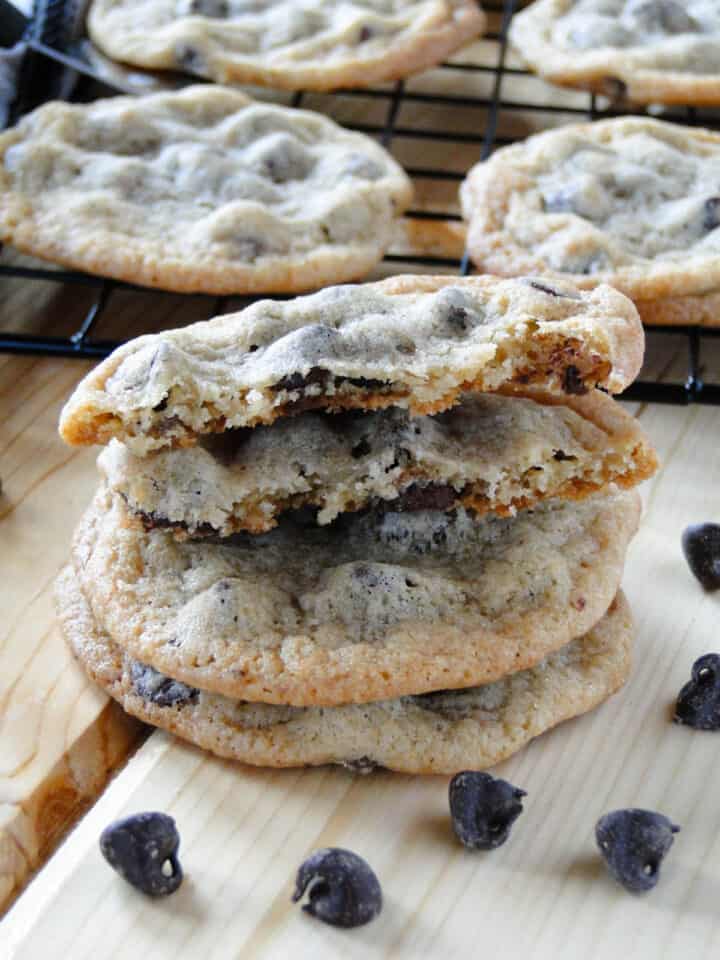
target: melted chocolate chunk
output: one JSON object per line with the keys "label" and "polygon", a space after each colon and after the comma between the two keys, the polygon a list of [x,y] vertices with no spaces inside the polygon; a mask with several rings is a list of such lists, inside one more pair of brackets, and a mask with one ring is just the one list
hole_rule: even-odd
{"label": "melted chocolate chunk", "polygon": [[625,100],[627,96],[627,85],[620,78],[609,76],[602,79],[599,92],[605,95],[607,98],[615,103],[620,102]]}
{"label": "melted chocolate chunk", "polygon": [[578,368],[574,365],[568,365],[565,370],[562,380],[562,388],[564,392],[570,395],[583,395],[589,392],[581,377]]}
{"label": "melted chocolate chunk", "polygon": [[359,459],[371,453],[371,447],[367,439],[368,438],[362,438],[351,450],[351,454],[354,459]]}
{"label": "melted chocolate chunk", "polygon": [[[152,512],[147,513],[139,511],[136,514],[140,520],[146,532],[150,532],[154,530],[171,530],[188,531],[188,525],[181,521],[173,521],[168,518],[156,513]],[[219,532],[208,523],[202,523],[193,528],[192,533],[193,537],[201,537],[214,536]]]}
{"label": "melted chocolate chunk", "polygon": [[574,455],[568,455],[562,450],[560,449],[553,452],[553,459],[558,462],[569,461],[573,461],[577,459]]}
{"label": "melted chocolate chunk", "polygon": [[131,679],[134,689],[140,697],[160,707],[180,706],[184,704],[196,701],[199,694],[199,690],[162,674],[150,666],[134,661],[131,666]]}
{"label": "melted chocolate chunk", "polygon": [[431,483],[426,485],[413,484],[404,491],[397,500],[391,502],[391,509],[396,512],[405,512],[421,510],[432,510],[445,511],[450,509],[455,503],[459,495],[450,484],[435,484]]}
{"label": "melted chocolate chunk", "polygon": [[325,369],[318,367],[312,367],[306,375],[296,372],[285,376],[270,388],[277,392],[284,390],[289,391],[301,390],[310,385],[319,384],[325,387],[330,373]]}

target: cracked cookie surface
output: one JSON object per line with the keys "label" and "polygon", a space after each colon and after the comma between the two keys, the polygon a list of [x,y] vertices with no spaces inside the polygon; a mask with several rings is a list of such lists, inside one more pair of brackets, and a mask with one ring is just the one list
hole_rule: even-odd
{"label": "cracked cookie surface", "polygon": [[400,276],[375,284],[332,287],[310,296],[284,301],[260,301],[242,311],[177,330],[140,337],[119,348],[80,382],[61,414],[60,433],[69,444],[106,443],[115,436],[140,456],[161,447],[193,445],[200,436],[238,427],[255,426],[310,409],[375,409],[398,405],[415,415],[436,413],[458,402],[463,392],[494,391],[511,385],[541,383],[549,393],[580,395],[597,385],[618,393],[634,379],[641,364],[644,342],[641,322],[630,300],[605,285],[585,294],[570,286],[527,278],[517,279]]}
{"label": "cracked cookie surface", "polygon": [[180,70],[222,82],[256,84],[282,88],[326,90],[341,87],[362,87],[415,73],[441,62],[445,57],[484,32],[485,18],[476,0],[351,0],[251,0],[93,0],[88,19],[88,31],[96,45],[112,58],[146,68]]}
{"label": "cracked cookie surface", "polygon": [[715,0],[539,0],[514,17],[510,32],[510,40],[531,68],[550,81],[560,84],[588,89],[637,103],[653,103],[711,105],[720,104],[720,10]]}
{"label": "cracked cookie surface", "polygon": [[633,299],[643,319],[649,322],[712,322],[720,286],[720,197],[713,192],[720,189],[720,134],[642,117],[626,117],[587,124],[564,126],[497,151],[489,161],[474,166],[461,188],[464,217],[469,221],[468,248],[479,269],[515,276],[534,272],[587,289],[607,282]]}
{"label": "cracked cookie surface", "polygon": [[131,523],[123,500],[101,488],[75,533],[72,554],[77,577],[101,627],[132,657],[187,684],[247,700],[296,705],[360,702],[432,690],[477,685],[530,665],[590,629],[606,611],[619,586],[627,545],[637,526],[640,508],[637,491],[613,492],[576,502],[547,501],[510,519],[488,516],[474,522],[464,511],[349,514],[322,528],[300,513],[288,516],[269,534],[243,534],[218,542],[203,540],[179,542],[165,530],[144,531]]}
{"label": "cracked cookie surface", "polygon": [[410,181],[388,153],[368,137],[344,130],[320,114],[254,101],[239,91],[203,84],[174,93],[105,99],[82,105],[55,102],[40,107],[0,136],[0,238],[26,252],[70,267],[142,285],[183,292],[229,293],[295,292],[362,277],[381,259],[412,193]]}
{"label": "cracked cookie surface", "polygon": [[279,420],[274,425],[210,436],[194,447],[165,450],[139,458],[116,440],[100,455],[99,466],[110,488],[121,496],[146,527],[172,528],[178,536],[229,535],[242,529],[257,533],[272,529],[286,510],[312,506],[318,509],[317,522],[325,525],[343,513],[367,508],[392,510],[451,509],[463,506],[480,515],[489,511],[507,515],[552,496],[578,500],[614,482],[629,487],[650,476],[656,465],[654,454],[635,420],[606,395],[596,390],[583,397],[569,397],[553,404],[546,395],[514,396],[478,394],[434,417],[412,417],[398,407],[369,413],[355,412],[332,415],[311,412]]}
{"label": "cracked cookie surface", "polygon": [[625,597],[619,592],[605,616],[584,636],[549,655],[536,665],[487,685],[363,704],[332,707],[290,707],[240,701],[184,686],[130,658],[98,625],[70,567],[64,570],[56,584],[56,597],[63,633],[84,670],[130,713],[219,755],[252,764],[280,767],[339,763],[365,773],[376,765],[407,773],[452,774],[469,767],[483,769],[507,758],[544,731],[599,704],[621,686],[629,673],[632,621]]}

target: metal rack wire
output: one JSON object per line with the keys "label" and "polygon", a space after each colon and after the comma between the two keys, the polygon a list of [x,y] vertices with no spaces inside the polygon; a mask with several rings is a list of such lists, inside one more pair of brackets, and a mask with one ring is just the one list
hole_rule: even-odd
{"label": "metal rack wire", "polygon": [[[493,66],[453,61],[440,69],[493,75],[490,96],[474,96],[410,91],[402,80],[387,89],[343,91],[339,96],[366,98],[386,103],[383,123],[343,123],[348,127],[377,137],[388,148],[400,137],[477,146],[477,158],[486,159],[496,147],[513,141],[498,134],[498,121],[504,111],[564,113],[582,120],[618,115],[616,111],[588,93],[586,108],[503,100],[503,83],[507,77],[530,76],[525,71],[506,65],[508,28],[518,5],[517,0],[484,0],[483,8],[500,16],[500,29],[485,36],[496,43],[497,57]],[[0,331],[0,352],[94,358],[106,356],[119,343],[102,337],[102,322],[112,299],[122,291],[141,290],[128,284],[71,271],[0,263],[0,278],[22,278],[54,284],[65,284],[92,291],[92,300],[78,328],[68,336],[5,332]],[[708,339],[720,337],[720,328],[648,327],[649,334],[682,336],[687,356],[686,375],[683,382],[664,382],[643,378],[624,395],[635,400],[675,403],[695,402],[720,404],[720,383],[704,383],[702,361],[703,348]],[[475,108],[486,119],[482,132],[405,128],[397,121],[403,104],[412,102],[449,107],[459,106]],[[83,69],[78,61],[32,39],[14,119],[37,104],[33,99],[34,73],[50,60]],[[463,275],[473,272],[467,254],[461,258],[388,254],[385,259],[387,264],[401,264],[404,271],[412,268],[454,270]],[[413,179],[461,181],[464,174],[451,170],[405,165],[408,173]],[[686,123],[718,127],[720,117],[688,107],[672,117]],[[455,210],[410,210],[407,215],[416,219],[451,221],[460,219]],[[223,312],[228,298],[207,298],[207,317]],[[307,96],[300,91],[293,96],[292,105],[301,106]],[[171,295],[143,288],[142,293],[160,299]],[[233,302],[251,302],[252,298],[233,298]]]}

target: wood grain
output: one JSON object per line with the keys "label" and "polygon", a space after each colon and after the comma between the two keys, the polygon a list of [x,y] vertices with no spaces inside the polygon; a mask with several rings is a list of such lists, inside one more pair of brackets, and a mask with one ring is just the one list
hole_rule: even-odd
{"label": "wood grain", "polygon": [[[641,421],[658,447],[664,466],[644,490],[646,517],[629,556],[625,585],[638,621],[637,651],[632,679],[626,689],[593,714],[558,728],[496,771],[529,790],[525,811],[507,845],[491,854],[465,854],[449,834],[445,778],[413,778],[384,773],[358,779],[341,770],[270,772],[220,762],[161,734],[153,734],[0,925],[0,941],[16,960],[44,957],[49,943],[57,956],[119,958],[287,958],[467,957],[470,944],[489,956],[627,958],[715,957],[720,946],[718,857],[720,853],[719,777],[716,737],[671,724],[670,707],[696,656],[716,647],[718,598],[704,594],[688,573],[678,542],[685,523],[720,516],[720,422],[712,408],[639,407]],[[365,929],[343,934],[312,921],[288,901],[295,869],[308,852],[322,845],[345,845],[366,857],[379,874],[387,899],[380,919]],[[164,809],[179,821],[187,881],[168,901],[150,902],[126,886],[102,861],[96,844],[100,831],[114,816],[145,809]],[[593,845],[593,825],[602,812],[631,804],[662,810],[682,826],[657,889],[645,897],[627,895],[608,878]]]}
{"label": "wood grain", "polygon": [[55,432],[59,407],[85,366],[61,361],[4,358],[0,370],[0,460],[3,491],[0,501],[0,580],[3,598],[0,631],[0,791],[0,910],[9,903],[33,870],[45,859],[64,831],[102,790],[110,773],[134,745],[141,728],[91,687],[68,653],[56,629],[52,599],[52,581],[66,560],[69,535],[95,484],[92,451],[74,452],[63,446]]}

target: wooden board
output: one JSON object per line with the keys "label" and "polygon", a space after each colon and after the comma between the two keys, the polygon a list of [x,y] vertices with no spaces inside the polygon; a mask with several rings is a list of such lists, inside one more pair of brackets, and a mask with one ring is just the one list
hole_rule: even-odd
{"label": "wooden board", "polygon": [[0,631],[0,909],[9,902],[30,873],[42,862],[63,832],[104,787],[108,777],[137,740],[141,729],[88,683],[67,653],[55,624],[52,596],[52,582],[66,560],[70,533],[94,487],[93,451],[71,451],[60,442],[56,429],[60,405],[84,368],[76,363],[2,357],[0,361],[0,477],[4,485],[0,503],[0,593],[3,599]]}
{"label": "wooden board", "polygon": [[[16,960],[47,956],[48,944],[56,956],[132,958],[328,957],[462,957],[482,955],[537,957],[713,957],[720,948],[718,911],[720,836],[718,737],[671,724],[671,705],[696,656],[717,646],[718,598],[704,594],[687,570],[678,542],[686,523],[720,515],[720,425],[717,409],[649,406],[637,412],[662,456],[663,469],[645,488],[646,518],[629,556],[625,585],[638,622],[637,650],[632,678],[625,690],[593,714],[567,724],[540,739],[497,771],[528,790],[526,809],[506,846],[490,854],[467,854],[452,840],[447,813],[447,778],[412,778],[382,772],[362,779],[341,770],[267,772],[221,762],[159,733],[152,735],[0,925],[0,942]],[[380,875],[387,901],[380,919],[365,929],[343,934],[314,922],[289,903],[293,873],[309,851],[324,845],[344,845],[364,855]],[[164,901],[150,902],[126,886],[104,863],[96,846],[101,828],[118,815],[147,809],[166,810],[178,820],[187,879],[179,893]],[[593,826],[603,811],[632,805],[662,810],[682,826],[657,889],[644,898],[630,896],[609,880],[594,847]],[[93,482],[87,458],[75,481],[85,494]]]}

